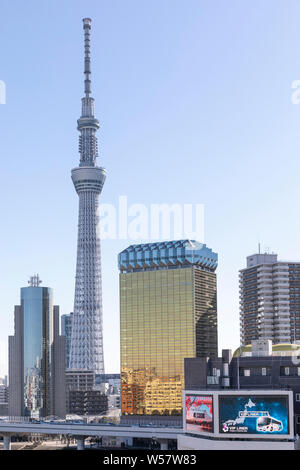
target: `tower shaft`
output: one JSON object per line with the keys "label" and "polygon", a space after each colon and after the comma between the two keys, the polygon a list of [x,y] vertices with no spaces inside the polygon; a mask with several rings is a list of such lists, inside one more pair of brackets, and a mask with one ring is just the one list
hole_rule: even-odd
{"label": "tower shaft", "polygon": [[79,198],[78,235],[74,309],[72,320],[72,328],[70,352],[70,368],[92,370],[96,373],[104,373],[103,342],[102,310],[101,262],[100,235],[98,209],[98,201],[106,176],[105,170],[97,165],[98,148],[96,133],[100,125],[94,114],[94,100],[90,96],[91,91],[90,44],[90,37],[91,19],[84,19],[83,23],[85,38],[85,55],[84,66],[85,82],[84,89],[85,95],[82,99],[82,115],[78,121],[80,162],[79,167],[72,169],[72,180]]}

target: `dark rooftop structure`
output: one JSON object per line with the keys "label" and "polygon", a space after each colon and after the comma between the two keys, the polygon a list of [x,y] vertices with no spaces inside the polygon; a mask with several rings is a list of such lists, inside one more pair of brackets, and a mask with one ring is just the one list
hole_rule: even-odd
{"label": "dark rooftop structure", "polygon": [[233,389],[262,390],[270,389],[275,390],[292,390],[294,396],[295,432],[300,435],[300,345],[288,344],[272,345],[270,340],[252,341],[252,345],[240,348],[233,354],[231,350],[222,350],[222,357],[210,358],[185,358],[185,390],[218,390],[222,389],[227,390]]}

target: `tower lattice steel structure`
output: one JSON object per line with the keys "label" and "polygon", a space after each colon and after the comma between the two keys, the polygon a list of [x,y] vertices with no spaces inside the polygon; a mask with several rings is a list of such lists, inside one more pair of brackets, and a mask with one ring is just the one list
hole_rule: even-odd
{"label": "tower lattice steel structure", "polygon": [[91,19],[83,18],[85,56],[84,63],[84,71],[85,79],[84,83],[85,95],[82,99],[82,113],[77,126],[80,133],[79,142],[80,165],[72,170],[72,178],[79,200],[78,237],[74,308],[72,323],[72,330],[69,369],[85,369],[92,370],[96,373],[104,373],[102,309],[101,261],[98,205],[98,201],[106,176],[105,169],[97,166],[98,147],[96,133],[99,128],[99,122],[94,115],[94,100],[91,96],[90,38]]}

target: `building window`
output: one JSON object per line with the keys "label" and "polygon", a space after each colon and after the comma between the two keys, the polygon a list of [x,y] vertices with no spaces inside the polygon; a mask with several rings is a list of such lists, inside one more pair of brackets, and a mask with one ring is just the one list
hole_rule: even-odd
{"label": "building window", "polygon": [[289,375],[290,371],[289,372],[289,367],[285,367],[284,372],[285,370],[285,375]]}
{"label": "building window", "polygon": [[244,369],[244,376],[250,376],[250,369]]}
{"label": "building window", "polygon": [[297,416],[296,420],[297,424],[300,424],[300,416]]}
{"label": "building window", "polygon": [[218,385],[219,383],[219,378],[215,376],[207,376],[207,385]]}
{"label": "building window", "polygon": [[295,398],[296,396],[296,401],[299,402],[300,400],[300,393],[296,393]]}
{"label": "building window", "polygon": [[220,369],[214,368],[213,367],[212,374],[214,377],[220,377],[221,373]]}
{"label": "building window", "polygon": [[262,368],[262,375],[265,376],[267,375],[267,371],[266,368]]}

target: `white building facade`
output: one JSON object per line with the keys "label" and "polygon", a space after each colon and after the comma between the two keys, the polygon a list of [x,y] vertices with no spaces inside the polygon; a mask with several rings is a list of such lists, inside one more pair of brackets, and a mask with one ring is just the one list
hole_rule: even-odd
{"label": "white building facade", "polygon": [[251,344],[252,340],[267,339],[272,340],[273,344],[284,343],[294,343],[300,340],[300,262],[278,261],[276,254],[259,254],[261,253],[247,257],[247,267],[241,270],[239,275],[240,293],[240,336],[242,345]]}

